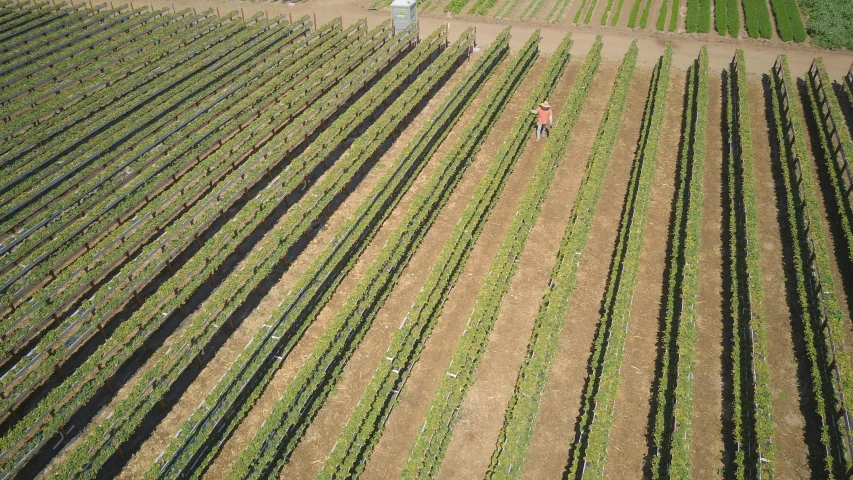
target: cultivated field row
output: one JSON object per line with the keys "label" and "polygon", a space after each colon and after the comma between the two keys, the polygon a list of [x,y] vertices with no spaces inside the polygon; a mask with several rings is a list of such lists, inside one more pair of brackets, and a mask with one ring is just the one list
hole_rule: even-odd
{"label": "cultivated field row", "polygon": [[[846,347],[853,342],[853,174],[853,74],[832,80],[818,57],[807,72],[791,72],[783,55],[770,72],[752,72],[739,49],[726,70],[712,71],[704,47],[686,73],[672,67],[672,47],[667,44],[654,68],[639,66],[636,41],[617,64],[603,59],[601,42],[578,52],[568,34],[550,57],[540,56],[538,31],[511,52],[511,28],[477,50],[473,31],[392,32],[391,26],[289,19],[91,6],[24,5],[0,3],[0,198],[0,478],[183,478],[427,478],[589,478],[844,477],[853,465],[853,361]],[[535,139],[533,110],[547,98],[556,120],[542,140]]]}

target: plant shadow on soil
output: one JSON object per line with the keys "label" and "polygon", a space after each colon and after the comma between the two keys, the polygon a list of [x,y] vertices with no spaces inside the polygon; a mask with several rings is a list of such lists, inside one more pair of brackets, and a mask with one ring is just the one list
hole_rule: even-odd
{"label": "plant shadow on soil", "polygon": [[[574,463],[581,460],[585,456],[586,442],[578,442],[591,426],[592,416],[584,420],[584,413],[593,406],[586,403],[594,398],[583,398],[588,390],[593,392],[597,391],[600,381],[600,371],[603,367],[605,348],[596,356],[595,345],[600,338],[608,338],[612,325],[612,315],[622,274],[622,268],[616,268],[619,259],[623,259],[628,247],[627,238],[620,246],[619,239],[622,230],[628,227],[624,220],[633,218],[633,208],[629,209],[629,199],[637,197],[640,182],[630,183],[635,177],[639,178],[644,163],[635,157],[642,152],[648,137],[648,131],[641,130],[633,155],[633,159],[625,194],[623,198],[619,224],[609,264],[606,286],[616,285],[609,299],[606,289],[602,297],[599,312],[599,322],[589,350],[589,358],[586,370],[587,374],[582,390],[581,406],[574,427],[574,439],[571,443],[562,477],[565,480],[571,479],[571,470]],[[654,107],[654,98],[655,76],[652,77],[648,95],[644,109],[644,119]],[[583,472],[580,468],[576,473],[575,478],[581,478]]]}
{"label": "plant shadow on soil", "polygon": [[732,266],[731,262],[728,233],[731,227],[730,217],[731,209],[728,200],[730,194],[728,184],[730,153],[727,147],[732,141],[732,133],[729,129],[727,118],[729,114],[729,95],[731,78],[728,71],[724,69],[721,74],[722,83],[720,128],[722,135],[722,166],[720,182],[722,213],[721,230],[722,284],[720,310],[722,315],[723,328],[722,333],[722,353],[721,364],[722,404],[721,433],[724,449],[721,453],[722,461],[722,472],[725,478],[734,478],[734,467],[733,454],[737,447],[735,440],[733,411],[734,399],[731,373],[733,369],[732,352],[733,346],[732,339],[734,332],[734,318],[731,308],[733,297],[731,271]]}
{"label": "plant shadow on soil", "polygon": [[[666,261],[663,272],[656,347],[655,374],[650,390],[650,407],[647,419],[646,435],[647,451],[643,461],[643,471],[646,478],[653,478],[653,461],[655,454],[654,431],[657,416],[662,408],[664,419],[672,418],[674,404],[670,401],[661,406],[657,401],[657,396],[664,374],[667,379],[666,398],[671,398],[677,378],[677,364],[674,357],[677,353],[678,319],[681,313],[681,305],[684,259],[684,239],[687,233],[687,215],[682,215],[681,221],[676,225],[676,211],[679,193],[683,188],[685,195],[683,208],[685,213],[689,207],[689,190],[692,179],[689,172],[693,169],[693,138],[686,138],[685,133],[688,126],[690,109],[685,107],[682,111],[682,134],[679,139],[674,189],[670,204],[669,226],[665,254]],[[686,78],[682,104],[687,105],[691,85],[695,88],[698,84],[698,76],[695,72]],[[672,328],[668,343],[664,337],[669,297],[672,297]],[[664,426],[662,450],[668,452],[671,432],[670,421]],[[682,239],[678,252],[674,252],[675,235]],[[669,462],[669,456],[665,454],[660,463],[662,471]],[[673,356],[665,373],[663,362],[665,356]],[[679,174],[684,168],[688,171],[684,182]],[[674,282],[670,282],[673,266],[676,267]],[[677,254],[675,266],[671,260]],[[694,64],[694,69],[698,68],[698,59]]]}
{"label": "plant shadow on soil", "polygon": [[[799,408],[805,420],[805,427],[803,431],[803,439],[808,449],[808,462],[813,476],[822,471],[825,452],[820,437],[821,416],[817,413],[811,395],[812,389],[807,349],[804,339],[805,322],[810,317],[800,308],[795,279],[797,274],[794,264],[794,250],[791,246],[796,240],[788,222],[789,212],[786,197],[786,188],[781,165],[783,161],[787,163],[792,159],[782,157],[783,153],[780,149],[781,142],[788,142],[787,138],[779,138],[773,108],[772,97],[773,93],[769,74],[763,74],[762,79],[765,120],[768,127],[771,171],[773,178],[777,214],[776,223],[779,227],[782,244],[782,264],[785,277],[785,297],[789,311],[793,313],[790,320],[794,350],[794,355],[797,365],[796,383]],[[801,258],[804,262],[809,259]]]}
{"label": "plant shadow on soil", "polygon": [[803,110],[806,132],[806,136],[810,141],[809,152],[814,160],[817,174],[817,186],[820,190],[825,210],[829,233],[833,240],[834,254],[840,278],[840,285],[847,302],[839,301],[843,309],[846,305],[846,313],[849,321],[853,317],[853,262],[851,258],[853,252],[848,251],[844,241],[845,236],[840,217],[841,213],[835,200],[833,187],[828,168],[833,168],[837,175],[841,175],[835,159],[827,158],[821,145],[819,128],[815,119],[815,113],[812,109],[807,88],[809,88],[805,80],[797,78],[797,90]]}
{"label": "plant shadow on soil", "polygon": [[[291,262],[303,251],[329,218],[360,183],[396,138],[391,135],[366,162],[361,175],[356,175],[345,190],[332,200],[325,214],[305,232],[284,259],[275,266],[271,275],[261,281],[260,286],[232,316],[230,321],[233,326],[223,325],[203,351],[197,368],[187,368],[175,382],[164,397],[162,407],[151,409],[142,424],[122,447],[122,452],[115,452],[99,472],[98,478],[111,478],[119,473],[129,458],[150,435],[187,388],[224,343],[232,331],[238,327],[282,276]],[[102,386],[91,400],[70,419],[67,425],[77,426],[78,433],[94,420],[102,408],[108,405],[125,383],[134,378],[138,371],[148,360],[209,296],[276,223],[309,189],[310,182],[293,194],[285,205],[284,198],[269,217],[242,244],[184,305],[182,311],[177,309],[149,339],[146,347],[137,351],[124,363],[110,380],[112,388],[107,385]],[[30,410],[88,358],[104,340],[101,336],[94,336],[66,363],[61,372],[57,372],[22,406]],[[342,146],[309,174],[315,180],[331,167],[347,148],[374,120],[381,110],[362,121],[352,137],[343,140]],[[233,206],[200,238],[206,242],[224,225],[258,192],[268,183],[266,178]],[[405,118],[399,128],[403,129],[411,123],[465,60],[463,56]],[[39,453],[21,472],[21,478],[34,478],[57,453],[53,448]],[[130,302],[104,328],[107,337],[137,309],[136,303]],[[334,113],[326,123],[326,127],[362,96],[382,77],[379,73],[376,78],[363,87],[349,102]],[[165,269],[140,294],[141,302],[157,291],[159,287],[171,274]],[[273,178],[309,146],[310,142],[304,142],[274,169],[269,178]],[[172,267],[178,271],[198,248],[192,245],[176,259]],[[47,443],[51,445],[64,443],[65,439],[58,434]],[[400,56],[383,71],[390,69],[405,56]],[[392,103],[399,93],[394,93],[387,103]],[[12,424],[8,421],[0,429],[9,428]],[[430,63],[438,58],[438,54],[430,56]],[[414,81],[414,74],[405,83]],[[314,139],[323,131],[317,130]]]}

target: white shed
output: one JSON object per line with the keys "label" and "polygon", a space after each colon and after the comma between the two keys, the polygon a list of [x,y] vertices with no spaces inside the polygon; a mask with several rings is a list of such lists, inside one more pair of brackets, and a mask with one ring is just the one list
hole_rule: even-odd
{"label": "white shed", "polygon": [[417,0],[393,0],[391,4],[392,21],[395,33],[399,33],[412,24],[417,24]]}

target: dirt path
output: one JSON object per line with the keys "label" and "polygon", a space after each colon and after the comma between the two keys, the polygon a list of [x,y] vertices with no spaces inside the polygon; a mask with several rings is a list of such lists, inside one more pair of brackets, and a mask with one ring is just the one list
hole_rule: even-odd
{"label": "dirt path", "polygon": [[696,309],[697,332],[695,350],[696,363],[694,385],[694,413],[691,449],[691,476],[699,480],[719,478],[721,465],[720,456],[724,447],[722,441],[722,384],[723,367],[721,358],[723,354],[722,341],[723,330],[722,319],[722,192],[721,188],[723,143],[721,126],[722,110],[722,90],[721,79],[718,74],[711,74],[709,80],[709,95],[706,158],[704,163],[702,221],[699,266],[700,278]]}
{"label": "dirt path", "polygon": [[[602,27],[595,21],[586,26],[572,26],[571,21],[580,1],[574,0],[560,24],[548,24],[537,21],[499,20],[486,16],[449,16],[437,8],[434,12],[419,15],[421,32],[430,32],[442,24],[450,22],[452,39],[469,26],[476,26],[478,43],[488,45],[506,25],[513,25],[512,48],[520,48],[535,29],[541,29],[543,40],[539,47],[546,53],[553,52],[566,33],[572,31],[577,47],[588,49],[598,34],[602,35],[604,43],[621,47],[605,54],[606,58],[619,61],[627,50],[632,40],[637,38],[640,48],[639,61],[641,65],[653,66],[662,52],[666,40],[674,40],[674,67],[686,70],[703,45],[708,45],[710,66],[714,70],[722,69],[730,62],[736,48],[745,48],[747,64],[755,71],[768,71],[780,52],[786,53],[793,72],[806,71],[814,57],[822,55],[829,74],[833,77],[842,77],[850,68],[850,52],[834,52],[810,46],[747,38],[735,39],[718,36],[715,31],[705,34],[682,34],[657,32],[654,28],[656,9],[652,6],[650,18],[651,29],[635,30]],[[292,15],[294,19],[307,15],[316,15],[318,25],[341,16],[346,26],[364,17],[372,27],[388,19],[390,13],[387,9],[369,10],[372,0],[312,0],[292,6],[287,2],[279,3],[238,0],[149,0],[146,4],[156,7],[194,8],[199,12],[208,8],[219,9],[222,14],[233,10],[242,11],[246,18],[258,12],[265,12],[271,17],[277,15]],[[630,0],[626,0],[622,17],[627,18],[630,12]],[[114,5],[131,2],[128,0],[117,0]]]}
{"label": "dirt path", "polygon": [[666,252],[673,202],[676,165],[678,160],[686,75],[675,71],[670,78],[670,85],[654,175],[654,187],[651,192],[648,218],[644,236],[636,287],[633,297],[629,330],[621,373],[621,386],[617,398],[608,453],[607,471],[610,475],[622,478],[641,478],[643,474],[644,458],[648,450],[646,433],[657,355],[657,343],[662,308],[665,304],[662,298],[664,273],[667,259]]}
{"label": "dirt path", "polygon": [[[546,387],[523,474],[527,479],[560,478],[567,463],[570,445],[575,436],[575,427],[588,365],[590,349],[600,314],[600,308],[631,168],[643,114],[643,103],[648,93],[651,70],[639,69],[635,72],[629,97],[642,100],[630,103],[623,117],[613,154],[610,160],[588,240],[577,275],[577,283],[569,302],[569,315],[563,328],[560,343]],[[593,102],[602,110],[597,119],[585,127],[593,137],[598,128],[603,109],[609,99],[615,74],[598,90]]]}
{"label": "dirt path", "polygon": [[[544,142],[535,143],[531,141],[511,174],[490,218],[472,251],[471,256],[455,287],[450,293],[441,318],[427,341],[417,364],[413,370],[399,401],[387,423],[384,434],[379,441],[363,475],[363,479],[396,478],[404,465],[432,398],[444,373],[453,350],[469,316],[492,261],[519,201],[544,147]],[[555,117],[559,119],[557,107],[563,104],[581,64],[580,59],[572,59],[550,102],[555,107]]]}
{"label": "dirt path", "polygon": [[792,337],[792,317],[786,292],[782,245],[779,221],[788,221],[781,217],[774,201],[776,187],[771,169],[772,157],[765,108],[771,108],[765,99],[765,90],[760,82],[751,81],[749,85],[750,117],[755,163],[756,194],[759,199],[758,208],[759,220],[758,224],[761,249],[761,276],[764,299],[764,318],[766,323],[771,381],[772,405],[774,417],[774,442],[777,448],[776,473],[780,478],[808,478],[808,447],[804,441],[805,419],[800,411],[797,368]]}
{"label": "dirt path", "polygon": [[[451,438],[446,457],[439,471],[438,478],[482,478],[488,466],[504,417],[507,405],[514,388],[518,370],[523,360],[544,289],[555,258],[586,164],[584,156],[574,154],[582,152],[574,141],[572,147],[559,167],[519,262],[518,270],[502,303],[501,308],[477,373],[477,378],[462,405],[459,421]],[[602,65],[595,81],[600,85],[611,85],[615,78],[617,65],[609,62]],[[587,125],[593,125],[592,132],[598,127],[592,117],[582,113],[572,138],[585,137]],[[588,98],[585,107],[594,99],[608,96],[609,87],[603,87]]]}
{"label": "dirt path", "polygon": [[[334,313],[338,310],[377,254],[415,195],[433,170],[436,162],[429,162],[422,173],[397,206],[378,233],[349,274],[340,285],[328,303],[274,376],[272,380],[253,408],[224,446],[222,452],[208,470],[207,478],[217,478],[228,470],[263,422],[272,407],[313,348],[322,333],[331,321]],[[361,199],[366,198],[370,191],[396,159],[398,155],[426,121],[431,113],[449,93],[473,62],[466,62],[439,91],[426,107],[402,133],[399,138],[382,157],[377,165],[368,173]],[[289,287],[298,277],[293,276],[284,284],[274,287],[273,291],[282,294],[270,299],[270,305],[277,305]],[[307,261],[299,272],[305,271],[314,260],[314,256],[305,255],[299,259]],[[256,320],[258,326],[266,319],[268,311]],[[358,203],[353,202],[347,216],[357,208]],[[317,248],[315,255],[328,245],[327,241]]]}
{"label": "dirt path", "polygon": [[[402,274],[355,353],[346,366],[334,392],[327,400],[308,429],[302,442],[297,446],[289,463],[282,473],[282,478],[313,478],[319,471],[354,409],[396,330],[419,292],[432,266],[478,184],[488,169],[491,160],[502,142],[501,132],[511,128],[521,104],[534,83],[527,83],[528,91],[521,87],[520,102],[510,105],[486,141],[486,146],[474,160]],[[485,99],[510,60],[505,60],[500,68],[481,90],[467,111],[472,113],[463,117],[463,123],[454,131],[463,131],[466,120],[470,119]],[[432,160],[436,162],[441,159],[436,155]]]}

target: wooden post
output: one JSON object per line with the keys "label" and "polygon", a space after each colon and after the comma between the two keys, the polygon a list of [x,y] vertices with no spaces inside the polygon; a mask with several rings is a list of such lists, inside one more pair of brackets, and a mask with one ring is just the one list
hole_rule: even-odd
{"label": "wooden post", "polygon": [[293,21],[292,16],[292,12],[287,13],[289,14],[289,23],[291,23],[292,25]]}
{"label": "wooden post", "polygon": [[92,0],[89,0],[90,9],[94,9],[93,8]]}
{"label": "wooden post", "polygon": [[243,8],[241,6],[241,16],[244,21],[245,21],[245,17]]}
{"label": "wooden post", "polygon": [[317,30],[317,25],[316,12],[314,12],[313,15],[313,19],[314,29]]}
{"label": "wooden post", "polygon": [[265,16],[268,21],[269,19],[268,10],[265,10]]}
{"label": "wooden post", "polygon": [[220,11],[219,13],[219,9],[217,6],[216,10],[218,19],[219,18],[221,18]]}

